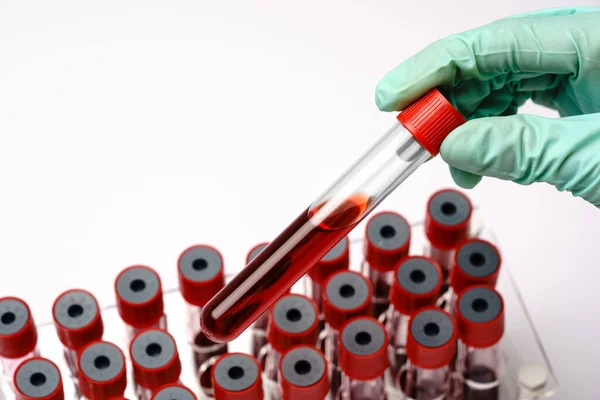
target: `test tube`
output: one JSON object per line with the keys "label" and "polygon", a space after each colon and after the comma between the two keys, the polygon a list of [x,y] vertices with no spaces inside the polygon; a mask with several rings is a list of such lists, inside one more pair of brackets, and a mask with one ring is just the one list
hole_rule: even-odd
{"label": "test tube", "polygon": [[401,259],[407,256],[409,252],[411,233],[409,224],[402,216],[394,212],[387,211],[376,214],[367,223],[365,237],[365,259],[362,265],[363,274],[369,278],[373,287],[374,299],[374,305],[373,310],[376,319],[389,308],[389,296],[390,288],[394,280],[394,268]]}
{"label": "test tube", "polygon": [[109,342],[103,341],[95,341],[82,348],[79,354],[78,361],[78,371],[79,383],[82,399],[93,400],[104,400],[113,398],[123,396],[127,386],[126,365],[124,354],[117,346]]}
{"label": "test tube", "polygon": [[263,389],[261,377],[261,369],[256,359],[252,356],[240,353],[231,353],[222,356],[217,360],[212,370],[212,378],[215,400],[263,400]]}
{"label": "test tube", "polygon": [[406,346],[411,315],[423,307],[434,305],[438,298],[443,281],[442,271],[435,261],[426,257],[418,256],[411,256],[404,259],[397,267],[395,271],[395,279],[391,291],[391,303],[386,320],[386,329],[389,335],[389,348],[390,370],[393,381],[397,377],[399,372],[407,361]]}
{"label": "test tube", "polygon": [[32,315],[28,306],[23,300],[15,297],[5,297],[0,299],[0,359],[5,380],[14,390],[13,379],[14,373],[16,369],[21,363],[30,358],[39,356],[39,351],[37,347],[37,341],[38,337],[36,327]]}
{"label": "test tube", "polygon": [[475,285],[463,291],[458,298],[455,312],[458,330],[458,338],[456,364],[458,381],[455,387],[458,392],[462,391],[460,398],[468,400],[499,400],[499,385],[504,375],[504,361],[500,341],[504,333],[504,306],[502,297],[493,287],[484,285]]}
{"label": "test tube", "polygon": [[412,317],[410,324],[406,349],[408,362],[401,371],[398,381],[394,382],[395,386],[401,388],[405,396],[414,399],[445,399],[450,392],[451,376],[451,363],[456,353],[456,341],[457,333],[454,319],[447,313],[433,306],[423,308]]}
{"label": "test tube", "polygon": [[149,328],[138,333],[131,342],[130,347],[130,358],[132,363],[136,392],[140,400],[149,400],[154,392],[161,387],[168,384],[178,383],[181,371],[181,365],[175,341],[171,335],[164,330],[156,328]]}
{"label": "test tube", "polygon": [[157,390],[152,397],[151,400],[197,400],[196,395],[188,388],[180,384],[171,384],[163,387]]}
{"label": "test tube", "polygon": [[467,287],[479,284],[483,284],[495,286],[500,271],[501,263],[501,257],[497,248],[489,242],[478,239],[469,239],[461,244],[456,250],[450,273],[449,282],[450,286],[448,290],[440,300],[439,305],[452,314],[454,313],[457,294],[461,292]]}
{"label": "test tube", "polygon": [[[269,313],[266,311],[256,319],[251,328],[252,341],[251,344],[251,353],[253,357],[258,358],[261,350],[267,343],[266,334]],[[266,242],[255,245],[248,253],[246,259],[246,264],[250,263],[268,244]]]}
{"label": "test tube", "polygon": [[80,289],[73,289],[65,292],[58,296],[53,305],[53,315],[54,325],[59,339],[64,347],[64,356],[70,371],[71,377],[77,384],[78,368],[78,352],[89,343],[102,339],[104,329],[99,306],[96,299],[91,293]]}
{"label": "test tube", "polygon": [[164,312],[164,308],[161,281],[157,272],[146,266],[139,265],[126,268],[116,277],[115,284],[116,301],[118,312],[125,324],[128,345],[134,336],[142,330],[149,328],[154,328],[167,329],[167,318]]}
{"label": "test tube", "polygon": [[[224,262],[220,252],[211,246],[203,245],[195,245],[183,251],[178,260],[178,271],[180,290],[182,296],[187,304],[187,327],[190,345],[193,351],[195,368],[197,372],[202,364],[213,357],[219,356],[227,352],[227,344],[211,342],[202,331],[200,325],[200,315],[202,307],[223,287],[225,282],[224,271]],[[210,382],[210,374],[204,380]]]}
{"label": "test tube", "polygon": [[61,373],[57,366],[51,361],[47,359],[39,357],[34,357],[22,362],[17,368],[14,375],[15,393],[16,400],[64,400],[64,394]]}
{"label": "test tube", "polygon": [[314,301],[305,296],[296,294],[289,294],[278,300],[270,311],[267,333],[268,346],[264,346],[265,358],[265,365],[263,375],[263,383],[265,387],[265,399],[279,399],[278,376],[278,370],[281,354],[291,347],[301,344],[315,345],[318,333],[318,310]]}
{"label": "test tube", "polygon": [[346,400],[386,400],[384,376],[389,364],[387,352],[388,342],[388,335],[383,325],[372,317],[357,317],[346,322],[340,331],[339,342],[340,351],[339,362],[342,372],[342,383],[336,398]]}
{"label": "test tube", "polygon": [[443,140],[453,129],[465,122],[464,118],[443,96],[438,90],[433,89],[400,113],[397,118],[398,122],[360,159],[294,221],[233,279],[203,308],[201,323],[205,332],[213,341],[222,342],[231,341],[247,328],[363,219],[424,162],[436,155]]}
{"label": "test tube", "polygon": [[[463,241],[467,239],[469,234],[469,227],[472,211],[472,207],[469,199],[461,192],[451,189],[444,189],[433,194],[428,201],[424,226],[428,244],[425,250],[425,254],[437,262],[442,269],[447,279],[454,253],[454,249]],[[448,285],[444,285],[443,293]]]}
{"label": "test tube", "polygon": [[333,394],[337,393],[341,384],[342,373],[339,367],[339,331],[345,322],[357,316],[368,316],[372,314],[372,287],[369,281],[362,275],[353,271],[341,271],[332,275],[325,283],[323,294],[323,312],[326,324],[325,331],[326,333],[324,347],[325,356],[329,364],[329,377],[331,390]]}
{"label": "test tube", "polygon": [[316,400],[324,400],[327,396],[329,392],[328,370],[326,361],[322,353],[312,346],[302,345],[291,348],[282,355],[279,367],[279,378],[282,400],[303,400],[307,399]]}

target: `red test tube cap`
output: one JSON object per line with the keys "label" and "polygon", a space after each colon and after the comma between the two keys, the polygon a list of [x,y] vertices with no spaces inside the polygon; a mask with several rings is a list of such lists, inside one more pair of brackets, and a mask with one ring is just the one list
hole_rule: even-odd
{"label": "red test tube cap", "polygon": [[62,293],[55,301],[52,308],[54,323],[58,336],[63,345],[68,348],[77,351],[88,344],[101,339],[103,334],[103,324],[99,307],[96,298],[89,292],[79,289],[74,289]]}
{"label": "red test tube cap", "polygon": [[37,342],[37,332],[33,318],[28,305],[21,299],[14,297],[5,297],[0,299],[0,357],[16,359],[27,355],[35,349]]}
{"label": "red test tube cap", "polygon": [[443,281],[443,274],[441,269],[436,262],[426,257],[418,256],[411,256],[402,260],[396,269],[395,274],[394,281],[391,288],[391,302],[396,310],[405,315],[410,315],[419,309],[428,306],[434,305],[439,296]]}
{"label": "red test tube cap", "polygon": [[344,237],[327,253],[308,271],[309,277],[314,281],[322,285],[328,277],[337,271],[349,269],[349,241],[347,237]]}
{"label": "red test tube cap", "polygon": [[115,288],[117,308],[121,317],[125,323],[138,329],[142,329],[156,324],[163,314],[164,310],[161,282],[158,273],[151,268],[146,266],[139,265],[126,268],[117,277],[115,281]]}
{"label": "red test tube cap", "polygon": [[407,107],[398,115],[397,119],[432,156],[436,156],[439,152],[440,147],[443,141],[451,131],[467,121],[437,89],[433,89],[422,97]]}
{"label": "red test tube cap", "polygon": [[460,340],[469,347],[484,348],[491,346],[499,342],[504,333],[504,305],[502,297],[493,287],[485,285],[478,285],[468,288],[459,295],[457,299],[455,312]]}
{"label": "red test tube cap", "polygon": [[301,400],[305,399],[320,400],[324,399],[327,395],[330,389],[328,377],[327,363],[323,354],[312,346],[301,345],[291,348],[282,355],[279,365],[279,370],[280,384],[282,391],[282,400]]}
{"label": "red test tube cap", "polygon": [[377,214],[370,218],[366,226],[365,243],[365,258],[371,267],[382,272],[392,271],[397,263],[409,253],[411,234],[411,229],[409,224],[404,217],[394,212],[386,211]]}
{"label": "red test tube cap", "polygon": [[457,331],[455,321],[449,314],[434,306],[423,308],[413,315],[410,322],[406,348],[407,356],[411,363],[420,368],[435,369],[443,367],[449,364],[452,360],[456,351],[456,345]]}
{"label": "red test tube cap", "polygon": [[181,365],[177,349],[176,342],[170,334],[162,329],[150,328],[140,332],[135,336],[130,345],[130,357],[132,362],[134,379],[136,383],[143,387],[151,390],[155,390],[165,385],[178,382],[181,371]]}
{"label": "red test tube cap", "polygon": [[362,274],[352,271],[339,271],[328,278],[325,284],[323,294],[322,309],[325,320],[330,327],[338,331],[346,321],[357,316],[371,315],[373,290],[371,284]]}
{"label": "red test tube cap", "polygon": [[472,211],[472,206],[469,198],[462,193],[452,189],[444,189],[433,194],[428,201],[425,220],[425,232],[429,241],[433,246],[442,250],[450,250],[455,248],[463,241],[467,239],[469,234],[469,227]]}
{"label": "red test tube cap", "polygon": [[15,389],[15,398],[18,400],[64,400],[64,394],[61,373],[57,366],[51,361],[47,359],[39,357],[35,357],[22,362],[15,372],[13,380]]}
{"label": "red test tube cap", "polygon": [[495,286],[500,271],[501,261],[501,257],[497,248],[492,244],[484,240],[476,239],[469,239],[461,244],[457,249],[454,255],[453,266],[450,271],[450,285],[456,293],[462,292],[467,287],[479,284],[483,284]]}
{"label": "red test tube cap", "polygon": [[151,400],[197,400],[196,395],[188,388],[180,384],[171,384],[162,387],[155,392],[151,398]]}
{"label": "red test tube cap", "polygon": [[84,347],[79,354],[78,361],[78,373],[80,390],[86,399],[93,400],[101,400],[121,397],[126,389],[127,383],[125,358],[123,352],[115,345],[111,343],[103,341],[96,341]]}
{"label": "red test tube cap", "polygon": [[339,366],[346,375],[352,379],[364,381],[374,379],[382,375],[388,367],[389,363],[387,350],[388,344],[388,335],[383,325],[373,318],[363,316],[354,318],[348,321],[342,326],[339,337]]}
{"label": "red test tube cap", "polygon": [[217,360],[211,371],[211,377],[215,400],[263,400],[263,391],[261,377],[261,369],[259,364],[255,358],[249,355],[241,353],[230,353],[222,356]]}
{"label": "red test tube cap", "polygon": [[272,307],[270,311],[267,329],[267,339],[272,348],[281,353],[293,346],[303,344],[310,345],[314,345],[317,339],[318,333],[319,312],[315,302],[305,296],[296,294],[290,294],[280,298]]}
{"label": "red test tube cap", "polygon": [[216,294],[222,289],[225,283],[223,258],[219,251],[211,246],[203,245],[195,245],[183,251],[178,260],[178,271],[180,290],[183,297],[188,303],[197,306],[202,307]]}

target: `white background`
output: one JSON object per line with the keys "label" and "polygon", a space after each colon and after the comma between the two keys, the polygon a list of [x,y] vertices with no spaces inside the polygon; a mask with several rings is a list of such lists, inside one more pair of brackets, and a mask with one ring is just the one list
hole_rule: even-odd
{"label": "white background", "polygon": [[[66,288],[83,287],[94,292],[103,306],[113,302],[113,279],[120,269],[135,263],[145,263],[160,271],[166,288],[176,285],[175,261],[180,251],[190,244],[211,243],[224,252],[227,269],[241,269],[246,251],[255,243],[272,238],[355,159],[392,123],[393,116],[378,112],[374,103],[374,86],[385,72],[434,40],[518,12],[575,3],[569,0],[523,0],[519,2],[456,1],[344,1],[340,0],[137,1],[106,1],[99,2],[65,1],[42,2],[0,1],[0,282],[0,295],[20,295],[30,303],[38,323],[49,319],[52,299]],[[499,237],[506,263],[511,265],[562,385],[561,399],[593,399],[600,389],[598,378],[600,351],[598,240],[600,233],[600,212],[583,201],[544,185],[523,186],[489,179],[469,193]],[[381,206],[399,210],[414,222],[423,216],[426,198],[437,188],[454,185],[441,159],[426,164]],[[549,111],[528,105],[523,111],[554,115]],[[578,4],[600,5],[598,0]]]}

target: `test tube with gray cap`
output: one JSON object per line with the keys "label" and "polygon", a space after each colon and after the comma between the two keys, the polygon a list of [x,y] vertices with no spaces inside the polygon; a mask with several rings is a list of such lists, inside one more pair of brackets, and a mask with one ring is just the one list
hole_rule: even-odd
{"label": "test tube with gray cap", "polygon": [[151,400],[197,400],[196,396],[190,389],[183,385],[179,384],[169,384],[157,390],[152,397]]}
{"label": "test tube with gray cap", "polygon": [[220,357],[216,362],[211,372],[212,384],[214,391],[214,400],[264,400],[264,395],[261,374],[261,369],[257,360],[253,357],[249,355],[241,353],[230,353]]}
{"label": "test tube with gray cap", "polygon": [[387,211],[376,214],[370,218],[366,226],[364,255],[365,259],[362,266],[363,274],[368,277],[373,288],[373,316],[378,317],[389,308],[389,292],[394,280],[394,269],[399,261],[408,255],[411,237],[411,228],[405,218],[395,212]]}
{"label": "test tube with gray cap", "polygon": [[140,400],[149,400],[154,392],[158,389],[168,384],[178,383],[181,372],[181,365],[175,340],[169,333],[161,329],[153,328],[149,328],[138,333],[131,342],[129,350],[130,358],[132,363],[134,380],[137,394]]}
{"label": "test tube with gray cap", "polygon": [[339,364],[343,374],[341,386],[335,398],[346,400],[386,400],[386,395],[384,377],[389,365],[387,350],[388,344],[388,335],[383,325],[372,317],[357,317],[346,322],[341,329],[339,339]]}
{"label": "test tube with gray cap", "polygon": [[65,400],[61,374],[59,368],[51,361],[47,359],[39,357],[34,357],[22,362],[15,371],[14,379],[16,400]]}
{"label": "test tube with gray cap", "polygon": [[0,299],[0,359],[2,366],[5,381],[14,389],[13,380],[14,373],[18,366],[24,361],[33,357],[39,357],[39,352],[37,345],[38,337],[36,327],[29,306],[21,299],[14,297],[5,297]]}
{"label": "test tube with gray cap", "polygon": [[112,343],[104,341],[95,341],[87,345],[80,351],[78,359],[78,366],[79,386],[83,400],[102,400],[111,399],[123,396],[127,386],[126,365],[124,354],[117,346]]}
{"label": "test tube with gray cap", "polygon": [[279,380],[282,400],[302,400],[306,399],[317,400],[323,400],[328,396],[330,387],[328,377],[328,368],[324,355],[313,346],[299,345],[287,350],[282,356],[279,367]]}
{"label": "test tube with gray cap", "polygon": [[[208,339],[200,327],[200,315],[202,308],[225,284],[224,267],[223,257],[218,250],[211,246],[205,245],[195,245],[188,248],[181,253],[177,262],[180,292],[187,304],[187,323],[188,341],[193,351],[194,363],[196,371],[208,360],[226,353],[228,348],[226,343],[215,343]],[[210,376],[204,379],[210,380]]]}

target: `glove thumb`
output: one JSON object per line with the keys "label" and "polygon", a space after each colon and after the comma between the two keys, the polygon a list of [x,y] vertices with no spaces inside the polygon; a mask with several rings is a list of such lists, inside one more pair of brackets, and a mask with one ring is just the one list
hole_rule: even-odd
{"label": "glove thumb", "polygon": [[483,175],[513,181],[520,184],[527,185],[536,182],[545,182],[553,185],[560,191],[567,190],[575,196],[581,197],[600,208],[600,113],[570,117],[554,119],[530,115],[519,115],[473,119],[454,130],[443,142],[440,151],[441,156],[451,167],[452,176],[458,185],[467,188],[475,187]]}

